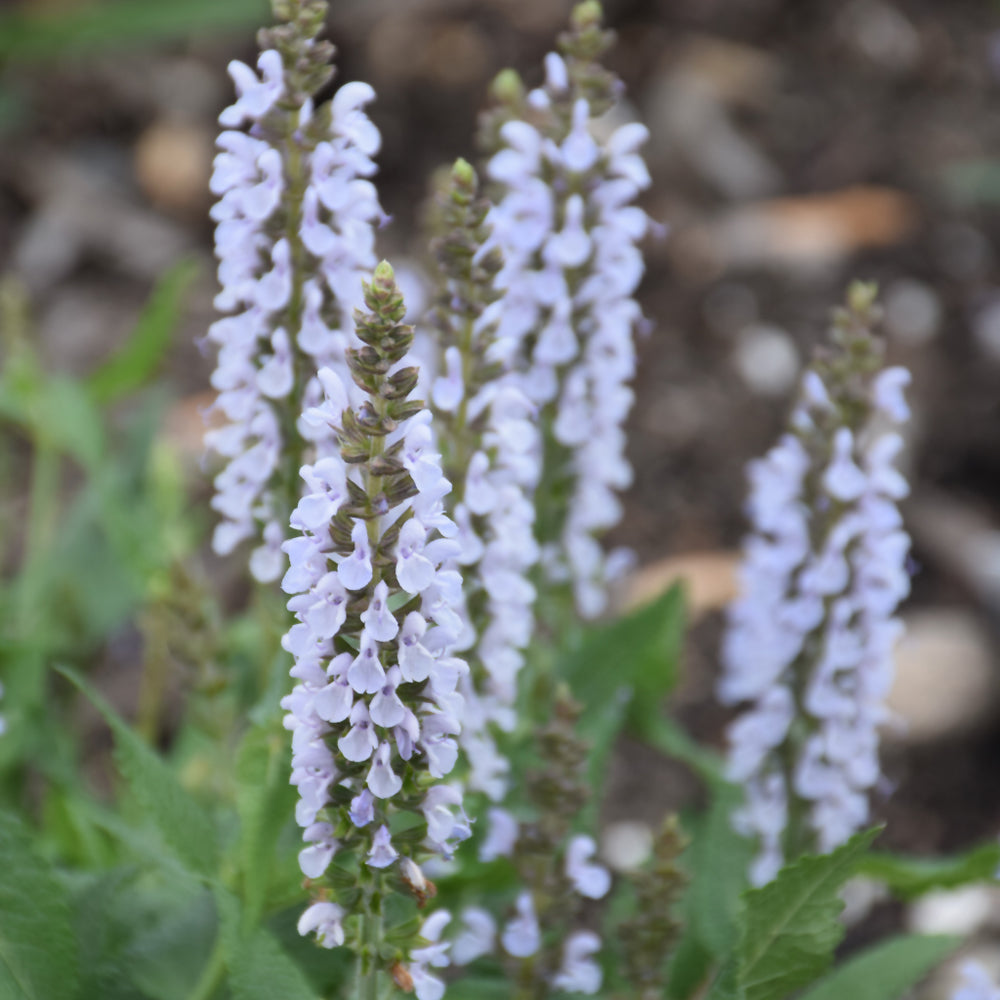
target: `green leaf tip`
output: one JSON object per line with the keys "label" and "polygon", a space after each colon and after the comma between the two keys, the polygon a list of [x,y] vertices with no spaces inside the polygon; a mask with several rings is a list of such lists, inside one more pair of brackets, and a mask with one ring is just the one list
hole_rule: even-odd
{"label": "green leaf tip", "polygon": [[873,306],[878,294],[878,283],[855,280],[850,284],[847,294],[847,301],[850,311],[861,314],[867,314]]}
{"label": "green leaf tip", "polygon": [[596,0],[584,0],[574,7],[571,16],[571,25],[578,30],[584,30],[595,27],[600,27],[603,20],[603,11],[602,4]]}
{"label": "green leaf tip", "polygon": [[460,157],[455,162],[452,168],[452,179],[458,185],[468,188],[475,188],[477,179],[475,170],[468,161]]}
{"label": "green leaf tip", "polygon": [[490,87],[490,94],[493,99],[503,104],[516,104],[523,100],[525,92],[524,85],[517,71],[511,68],[507,68],[500,71],[494,79]]}
{"label": "green leaf tip", "polygon": [[375,268],[373,276],[373,284],[379,288],[389,288],[395,283],[394,276],[394,271],[390,263],[383,259]]}

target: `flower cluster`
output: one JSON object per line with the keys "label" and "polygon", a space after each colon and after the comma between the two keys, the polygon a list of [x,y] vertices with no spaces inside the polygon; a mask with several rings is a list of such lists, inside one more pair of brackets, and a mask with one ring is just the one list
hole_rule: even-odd
{"label": "flower cluster", "polygon": [[[616,493],[631,484],[623,424],[634,398],[628,384],[636,370],[633,333],[643,317],[633,295],[644,269],[637,243],[647,232],[649,218],[632,201],[649,183],[649,174],[638,150],[649,134],[638,122],[620,126],[602,144],[591,134],[592,119],[610,107],[620,87],[596,62],[610,39],[600,28],[600,6],[583,2],[574,9],[571,31],[561,41],[561,52],[545,57],[546,83],[523,97],[517,83],[503,77],[497,87],[507,106],[487,119],[487,144],[502,147],[491,158],[487,171],[503,192],[489,218],[505,264],[497,279],[505,297],[496,308],[497,338],[526,395],[541,407],[556,443],[552,455],[546,455],[546,480],[539,492],[540,503],[561,494],[561,509],[540,518],[552,535],[542,540],[556,545],[557,560],[573,581],[578,610],[590,618],[605,609],[605,581],[621,567],[620,559],[606,560],[596,536],[618,522],[622,512]],[[567,478],[570,485],[559,490],[556,484]]]}
{"label": "flower cluster", "polygon": [[308,439],[322,438],[326,429],[311,432],[296,421],[304,405],[322,396],[315,372],[323,366],[343,369],[346,348],[354,342],[350,324],[353,307],[361,304],[361,278],[374,267],[374,224],[383,217],[370,177],[376,169],[371,158],[380,146],[380,134],[361,109],[375,96],[368,84],[350,83],[340,88],[329,103],[316,109],[310,96],[330,81],[332,46],[317,40],[327,5],[319,0],[278,0],[288,23],[263,33],[258,75],[237,60],[229,66],[238,99],[219,116],[223,127],[210,185],[218,200],[212,209],[220,291],[214,304],[228,315],[214,322],[206,338],[219,349],[212,381],[223,423],[206,435],[206,444],[227,462],[216,478],[213,506],[221,516],[212,544],[218,553],[227,554],[246,538],[264,541],[251,555],[250,570],[261,582],[278,579],[285,564],[281,551],[288,514],[298,495],[297,471]]}
{"label": "flower cluster", "polygon": [[[293,737],[293,781],[300,794],[296,815],[308,846],[299,854],[302,871],[319,886],[334,856],[343,851],[363,860],[370,875],[395,866],[402,880],[419,899],[427,893],[416,857],[423,843],[445,857],[470,833],[458,789],[443,782],[457,760],[462,703],[458,687],[468,667],[452,653],[460,634],[461,575],[448,565],[458,550],[455,524],[444,514],[443,499],[451,489],[434,450],[428,410],[410,397],[417,380],[417,369],[404,365],[413,329],[399,324],[405,310],[389,264],[381,263],[364,291],[368,314],[357,314],[357,334],[363,346],[347,349],[347,365],[365,402],[353,407],[344,383],[331,368],[319,371],[325,399],[303,415],[309,426],[329,428],[339,448],[301,469],[305,492],[292,514],[291,525],[302,534],[284,543],[291,563],[282,583],[297,621],[285,636],[284,647],[294,655],[296,687],[282,702]],[[344,941],[343,909],[323,897],[305,912],[299,928],[331,946]],[[404,809],[421,820],[398,837],[391,835],[393,814]],[[378,893],[372,888],[361,909],[378,906]]]}
{"label": "flower cluster", "polygon": [[[879,348],[869,332],[876,317],[873,287],[855,284],[849,293],[849,307],[835,315],[833,352],[819,359],[805,376],[789,430],[765,458],[750,465],[749,515],[754,529],[746,543],[740,597],[730,609],[719,694],[724,703],[748,705],[730,728],[729,777],[746,788],[747,801],[735,818],[740,829],[759,839],[761,850],[751,874],[758,885],[771,879],[786,858],[814,846],[825,852],[844,841],[869,819],[869,793],[879,781],[878,732],[893,671],[893,647],[902,629],[894,610],[909,590],[907,537],[896,505],[908,486],[893,464],[903,444],[897,429],[909,416],[902,392],[910,377],[902,368],[881,368]],[[805,811],[802,825],[791,820]]]}
{"label": "flower cluster", "polygon": [[533,421],[536,409],[494,357],[497,307],[502,302],[492,283],[501,263],[485,222],[490,203],[477,197],[477,178],[469,163],[459,160],[438,203],[440,235],[432,243],[441,276],[439,293],[430,317],[438,335],[443,371],[434,382],[432,396],[446,473],[457,483],[449,502],[459,529],[460,552],[456,557],[466,583],[467,631],[464,646],[469,652],[473,670],[463,688],[467,708],[461,743],[470,767],[468,786],[499,802],[505,792],[508,763],[498,750],[490,728],[513,729],[518,676],[532,631],[535,590],[527,575],[538,558],[532,493],[540,475],[541,443]]}

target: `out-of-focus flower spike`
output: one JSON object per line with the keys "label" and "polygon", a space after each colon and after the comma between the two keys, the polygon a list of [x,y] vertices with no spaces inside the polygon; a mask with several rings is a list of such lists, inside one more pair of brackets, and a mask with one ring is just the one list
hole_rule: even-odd
{"label": "out-of-focus flower spike", "polygon": [[740,597],[730,608],[719,694],[724,703],[744,705],[730,729],[729,775],[746,789],[746,802],[734,816],[736,827],[757,841],[759,852],[750,873],[758,885],[773,878],[783,862],[810,848],[828,852],[869,821],[869,793],[879,784],[878,728],[886,716],[884,702],[892,672],[892,648],[901,628],[894,611],[910,589],[906,561],[909,544],[894,503],[907,492],[905,480],[891,464],[901,446],[899,428],[910,412],[901,394],[910,377],[902,368],[882,368],[880,346],[870,332],[878,315],[871,286],[855,285],[848,292],[848,306],[835,314],[831,345],[805,375],[790,429],[766,457],[751,464],[748,510],[753,530],[745,545]]}

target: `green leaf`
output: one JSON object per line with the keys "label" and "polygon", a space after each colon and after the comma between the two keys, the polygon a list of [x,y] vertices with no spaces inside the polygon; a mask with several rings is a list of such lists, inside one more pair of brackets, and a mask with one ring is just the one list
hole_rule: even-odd
{"label": "green leaf", "polygon": [[961,945],[961,938],[945,936],[922,936],[915,935],[897,937],[872,947],[841,965],[801,996],[800,1000],[896,1000],[922,979],[933,968]]}
{"label": "green leaf", "polygon": [[652,602],[616,621],[586,630],[577,643],[560,658],[559,673],[570,681],[574,696],[588,707],[601,705],[609,695],[623,686],[652,699],[654,711],[672,689],[677,678],[677,659],[682,636],[683,596],[680,588],[675,586]]}
{"label": "green leaf", "polygon": [[590,777],[595,784],[599,783],[615,737],[628,719],[629,727],[639,732],[661,713],[663,701],[676,684],[678,659],[683,631],[683,593],[678,585],[648,604],[611,624],[588,629],[559,659],[556,673],[567,680],[574,698],[584,705],[579,730],[593,745],[590,761]]}
{"label": "green leaf", "polygon": [[131,336],[117,352],[89,377],[87,386],[93,398],[102,406],[141,387],[155,372],[169,347],[184,304],[185,295],[198,270],[197,264],[190,260],[181,260],[162,277],[153,291],[139,319]]}
{"label": "green leaf", "polygon": [[747,874],[752,848],[751,843],[733,829],[731,820],[733,811],[739,800],[739,792],[733,786],[720,786],[715,795],[710,809],[693,839],[691,851],[693,868],[690,890],[690,920],[699,939],[716,959],[724,958],[735,950],[739,936],[742,905],[741,896],[747,888]]}
{"label": "green leaf", "polygon": [[883,853],[870,853],[861,858],[854,873],[884,882],[893,894],[905,900],[912,899],[932,890],[956,888],[971,883],[992,880],[1000,865],[1000,843],[994,840],[953,857],[939,858],[916,858]]}
{"label": "green leaf", "polygon": [[77,947],[72,928],[69,908],[63,891],[50,870],[31,850],[29,833],[21,821],[9,814],[0,814],[0,964],[0,996],[7,1000],[71,1000],[76,991]]}
{"label": "green leaf", "polygon": [[669,962],[667,996],[673,1000],[685,1000],[698,994],[699,989],[708,979],[711,966],[711,956],[702,944],[698,936],[687,926]]}
{"label": "green leaf", "polygon": [[838,894],[842,885],[853,872],[858,860],[880,831],[876,828],[858,834],[828,855],[804,856],[783,868],[772,883],[745,893],[745,928],[737,952],[736,982],[748,1000],[775,1000],[809,984],[829,968],[835,948],[843,936],[843,928],[838,918],[843,906]]}
{"label": "green leaf", "polygon": [[233,1000],[319,1000],[302,972],[269,931],[260,926],[244,931],[246,918],[240,914],[239,903],[230,895],[218,890],[216,896],[221,922],[220,930],[226,954],[226,963]]}
{"label": "green leaf", "polygon": [[83,692],[103,716],[115,735],[115,757],[122,774],[143,811],[159,830],[165,841],[185,864],[195,872],[208,877],[215,876],[217,864],[216,832],[211,819],[203,809],[183,788],[172,770],[117,714],[107,701],[77,672],[67,667],[57,667],[59,671]]}
{"label": "green leaf", "polygon": [[673,758],[687,765],[708,785],[722,787],[726,785],[722,761],[715,753],[700,746],[672,719],[661,715],[658,719],[649,721],[637,735],[649,745],[661,751],[669,757]]}
{"label": "green leaf", "polygon": [[82,978],[77,1000],[188,1000],[207,959],[215,929],[216,917],[211,894],[195,876],[176,870],[148,870],[128,866],[97,875],[79,872],[71,877],[77,906]]}
{"label": "green leaf", "polygon": [[237,806],[241,821],[240,846],[243,877],[243,893],[248,919],[255,922],[264,907],[270,875],[274,865],[275,849],[280,832],[294,813],[295,792],[288,780],[290,769],[290,751],[285,730],[275,725],[255,725],[246,733],[237,756],[236,772],[237,784]]}

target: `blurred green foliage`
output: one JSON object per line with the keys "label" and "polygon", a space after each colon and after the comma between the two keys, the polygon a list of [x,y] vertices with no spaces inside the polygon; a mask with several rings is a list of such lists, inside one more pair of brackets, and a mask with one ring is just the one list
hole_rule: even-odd
{"label": "blurred green foliage", "polygon": [[60,9],[36,5],[0,12],[0,60],[20,62],[53,60],[84,56],[114,48],[154,44],[229,29],[251,27],[269,20],[269,5],[266,0],[121,0],[90,0]]}

